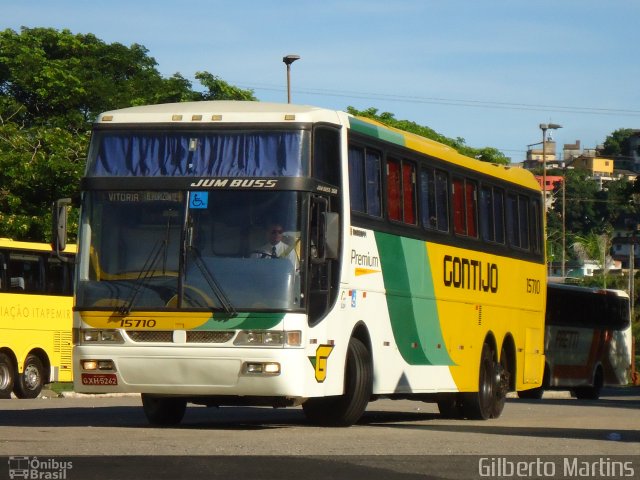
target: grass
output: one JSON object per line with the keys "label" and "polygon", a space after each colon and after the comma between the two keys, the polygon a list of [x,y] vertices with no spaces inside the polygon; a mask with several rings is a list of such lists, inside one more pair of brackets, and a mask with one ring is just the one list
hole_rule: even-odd
{"label": "grass", "polygon": [[48,388],[57,394],[60,395],[64,392],[68,392],[73,391],[73,383],[71,382],[55,382],[48,385]]}

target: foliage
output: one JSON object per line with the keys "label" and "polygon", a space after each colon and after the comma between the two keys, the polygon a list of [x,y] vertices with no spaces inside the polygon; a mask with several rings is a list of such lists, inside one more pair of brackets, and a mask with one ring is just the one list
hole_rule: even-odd
{"label": "foliage", "polygon": [[[566,235],[566,245],[568,246],[581,241],[591,235],[611,234],[621,223],[626,216],[633,215],[640,213],[636,204],[631,200],[634,187],[633,183],[624,178],[608,182],[605,189],[601,189],[596,181],[584,171],[570,169],[565,171],[559,170],[550,170],[548,175],[563,175],[565,179],[564,208]],[[562,183],[558,182],[555,187],[553,194],[555,200],[547,215],[548,252],[561,252],[562,210],[563,206],[562,197]],[[568,258],[576,258],[574,252],[570,250],[567,253]]]}
{"label": "foliage", "polygon": [[197,72],[195,76],[202,85],[206,87],[208,91],[200,94],[198,100],[219,100],[223,99],[228,100],[238,100],[253,101],[257,100],[251,90],[244,90],[231,85],[208,72]]}
{"label": "foliage", "polygon": [[5,123],[0,125],[0,235],[18,239],[42,240],[49,237],[50,213],[50,206],[54,199],[71,196],[75,192],[77,182],[84,169],[84,155],[87,143],[87,134],[74,134],[59,127],[42,126],[38,127],[22,127],[14,123]]}
{"label": "foliage", "polygon": [[633,129],[622,128],[617,130],[616,130],[609,135],[604,142],[603,147],[602,154],[614,156],[621,155],[626,155],[629,150],[629,139],[633,133]]}
{"label": "foliage", "polygon": [[388,112],[378,113],[378,110],[372,107],[366,110],[359,111],[353,107],[348,107],[347,112],[353,115],[370,118],[386,125],[392,127],[428,138],[452,147],[460,153],[464,155],[484,161],[501,164],[509,164],[509,159],[501,152],[493,147],[475,148],[467,146],[462,138],[451,139],[440,134],[428,127],[419,125],[413,121],[405,120],[397,120],[393,114]]}
{"label": "foliage", "polygon": [[[134,44],[128,47],[118,43],[107,44],[91,34],[73,34],[68,30],[59,31],[47,28],[22,28],[19,33],[9,29],[0,32],[0,235],[22,240],[44,241],[50,238],[50,204],[58,198],[72,196],[77,193],[80,178],[83,173],[91,123],[100,112],[137,105],[185,101],[230,99],[255,100],[253,92],[232,86],[208,72],[196,72],[196,78],[205,89],[197,91],[192,88],[191,82],[178,73],[163,79],[156,67],[156,62],[142,45]],[[70,232],[75,230],[71,222]]]}

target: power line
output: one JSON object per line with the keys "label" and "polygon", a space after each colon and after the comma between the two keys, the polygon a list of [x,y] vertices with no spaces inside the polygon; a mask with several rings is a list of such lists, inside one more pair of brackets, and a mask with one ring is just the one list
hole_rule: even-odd
{"label": "power line", "polygon": [[[369,92],[343,91],[315,88],[296,88],[297,93],[372,100],[381,100],[394,102],[434,104],[441,105],[463,107],[518,110],[537,111],[597,115],[640,116],[640,110],[593,107],[586,107],[506,102],[430,97],[414,96]],[[241,88],[257,90],[283,91],[282,87],[265,84],[239,84]]]}

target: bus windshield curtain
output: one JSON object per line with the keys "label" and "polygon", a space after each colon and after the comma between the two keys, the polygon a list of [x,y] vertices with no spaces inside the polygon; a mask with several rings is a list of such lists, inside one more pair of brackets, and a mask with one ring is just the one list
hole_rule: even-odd
{"label": "bus windshield curtain", "polygon": [[307,148],[303,131],[289,132],[262,132],[207,134],[193,132],[187,133],[115,132],[102,132],[95,137],[94,141],[98,142],[95,157],[87,166],[87,176],[145,176],[149,177],[168,176],[246,176],[267,177],[284,176],[288,177],[305,175],[306,165],[302,163]]}

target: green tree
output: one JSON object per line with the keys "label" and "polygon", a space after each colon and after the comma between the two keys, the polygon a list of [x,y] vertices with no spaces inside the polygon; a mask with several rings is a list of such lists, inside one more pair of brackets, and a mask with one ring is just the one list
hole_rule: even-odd
{"label": "green tree", "polygon": [[41,241],[49,238],[50,206],[54,199],[71,196],[77,190],[77,182],[84,169],[87,135],[75,134],[59,127],[42,126],[38,127],[22,127],[14,123],[0,123],[0,235],[12,238]]}
{"label": "green tree", "polygon": [[624,155],[629,155],[629,139],[633,133],[633,129],[621,128],[611,133],[604,141],[602,154],[611,156]]}
{"label": "green tree", "polygon": [[397,120],[393,114],[388,112],[378,113],[378,110],[372,107],[366,110],[358,110],[353,107],[349,106],[346,111],[352,115],[370,118],[391,127],[419,135],[431,139],[449,146],[453,148],[461,154],[484,161],[501,164],[509,164],[509,159],[497,149],[492,147],[474,148],[466,145],[464,139],[460,138],[452,139],[438,133],[428,127],[420,125],[412,121],[406,120]]}
{"label": "green tree", "polygon": [[199,94],[199,100],[233,100],[256,101],[257,99],[254,95],[252,90],[245,90],[230,84],[215,76],[208,72],[197,72],[195,76],[199,81],[208,91]]}
{"label": "green tree", "polygon": [[25,240],[41,241],[49,238],[50,205],[55,199],[70,196],[77,192],[80,178],[83,172],[91,122],[103,111],[137,105],[185,101],[234,99],[255,100],[252,91],[234,87],[208,72],[197,72],[196,78],[204,88],[194,90],[190,81],[178,73],[164,79],[158,71],[156,62],[143,45],[135,44],[128,47],[118,43],[107,44],[91,34],[74,34],[67,30],[58,31],[50,28],[22,28],[19,32],[9,29],[0,32],[0,235]]}
{"label": "green tree", "polygon": [[602,283],[603,288],[607,288],[607,274],[610,261],[609,249],[611,244],[609,232],[598,234],[593,231],[586,235],[578,235],[574,236],[572,247],[578,258],[584,261],[591,260],[595,262],[602,271],[603,282]]}

